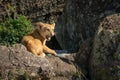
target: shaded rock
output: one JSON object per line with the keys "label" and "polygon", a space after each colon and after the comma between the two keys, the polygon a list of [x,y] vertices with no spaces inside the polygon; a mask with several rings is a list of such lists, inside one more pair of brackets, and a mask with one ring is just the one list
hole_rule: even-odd
{"label": "shaded rock", "polygon": [[76,52],[75,61],[79,67],[80,71],[82,71],[82,73],[88,77],[89,73],[89,69],[88,68],[89,64],[89,60],[92,49],[92,43],[93,43],[92,39],[88,39],[86,40],[81,44],[79,49],[77,53]]}
{"label": "shaded rock", "polygon": [[[62,0],[1,0],[0,3],[0,13],[1,11],[0,16],[0,21],[3,17],[4,19],[7,14],[6,10],[5,9],[5,8],[8,4],[9,2],[11,6],[14,7],[16,12],[21,14],[21,13],[27,16],[28,16],[29,19],[33,22],[39,21],[46,22],[56,22],[57,18],[60,16],[63,11],[64,3],[66,1]],[[9,13],[9,10],[8,11]]]}
{"label": "shaded rock", "polygon": [[72,80],[72,77],[75,73],[76,75],[77,70],[75,66],[74,64],[73,66],[73,62],[69,63],[68,62],[70,62],[71,61],[66,58],[65,59],[69,61],[67,62],[66,63],[66,61],[52,55],[47,56],[44,58],[39,57],[34,55],[26,50],[26,48],[21,44],[17,44],[15,45],[11,46],[13,47],[0,46],[0,77],[4,80],[12,79],[16,79],[18,80],[23,79],[23,76],[27,74],[28,75],[35,80],[39,78],[42,78],[42,80],[46,80],[46,79],[48,80],[54,78],[55,80],[55,77],[60,79],[65,78],[71,80]]}
{"label": "shaded rock", "polygon": [[62,49],[69,50],[78,51],[78,50],[80,46],[85,40],[90,38],[94,36],[95,31],[99,24],[99,20],[101,19],[100,14],[102,14],[107,6],[111,3],[111,0],[101,0],[103,1],[99,0],[66,0],[65,3],[65,7],[62,15],[58,18],[56,26],[57,26],[55,30],[56,30],[56,37],[58,41],[59,42]]}
{"label": "shaded rock", "polygon": [[51,61],[49,63],[51,64],[53,68],[53,72],[55,73],[55,76],[50,78],[52,79],[50,80],[74,80],[72,79],[75,74],[76,76],[77,71],[78,71],[75,65],[74,58],[75,53],[67,54],[69,53],[62,53],[57,55],[59,55],[59,58],[58,56],[56,57],[55,57],[51,55],[46,56],[46,59],[47,57],[48,61]]}
{"label": "shaded rock", "polygon": [[[69,80],[73,75],[74,74],[78,71],[77,70],[75,66],[72,65],[74,65],[73,60],[70,60],[66,58],[62,58],[56,57],[54,59],[54,56],[50,56],[52,57],[48,57],[48,59],[50,62],[50,63],[53,67],[55,73],[57,73],[57,75],[63,76],[66,77],[64,76],[68,77]],[[70,55],[69,54],[69,56],[70,56]],[[68,76],[68,74],[69,74],[69,75]]]}
{"label": "shaded rock", "polygon": [[113,15],[107,16],[100,24],[98,28],[98,32],[97,30],[94,41],[93,50],[91,57],[90,68],[90,70],[91,80],[119,80],[120,78],[120,14],[115,14]]}

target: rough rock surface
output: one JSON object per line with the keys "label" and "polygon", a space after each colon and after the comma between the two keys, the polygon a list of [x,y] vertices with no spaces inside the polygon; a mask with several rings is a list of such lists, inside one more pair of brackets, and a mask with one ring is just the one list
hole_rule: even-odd
{"label": "rough rock surface", "polygon": [[94,38],[94,42],[93,49],[91,57],[90,70],[91,80],[120,80],[120,14],[116,14],[108,16],[107,17],[103,19],[103,20],[100,24],[98,28],[98,32],[97,30],[95,37]]}
{"label": "rough rock surface", "polygon": [[82,71],[82,73],[88,77],[89,73],[89,64],[90,56],[92,49],[92,40],[90,39],[88,39],[84,41],[80,46],[80,48],[76,54],[75,59],[75,61],[79,67],[80,71]]}
{"label": "rough rock surface", "polygon": [[94,33],[96,29],[99,24],[99,20],[103,17],[105,16],[100,17],[102,16],[99,16],[103,13],[106,8],[111,2],[111,0],[66,0],[65,2],[65,6],[62,16],[60,16],[57,22],[56,33],[57,40],[58,40],[62,48],[64,49],[76,51],[80,48],[79,47],[85,40],[94,36]]}
{"label": "rough rock surface", "polygon": [[[60,16],[57,22],[56,29],[56,37],[59,42],[62,49],[73,50],[77,51],[79,47],[80,48],[77,55],[76,60],[78,64],[85,74],[90,74],[90,76],[91,80],[119,80],[120,67],[119,60],[120,62],[119,56],[120,52],[119,45],[120,40],[119,39],[120,35],[119,37],[120,30],[119,23],[120,19],[119,18],[119,14],[117,15],[116,13],[120,13],[120,0],[1,0],[0,3],[1,5],[1,1],[4,3],[8,1],[9,3],[9,1],[18,8],[17,10],[21,13],[23,13],[29,17],[31,19],[37,21],[51,22],[56,20],[58,15],[61,15],[62,10],[63,12],[64,1],[66,1],[64,11],[62,16]],[[24,71],[20,70],[19,69],[19,65],[25,66],[25,65],[26,64],[32,65],[34,64],[30,63],[33,59],[31,59],[34,56],[31,54],[25,54],[29,52],[24,52],[27,50],[24,50],[26,48],[21,47],[23,48],[23,55],[27,55],[30,56],[30,62],[28,60],[24,61],[20,60],[23,58],[19,58],[21,54],[17,56],[19,57],[16,57],[13,55],[18,53],[12,49],[15,47],[9,48],[4,46],[0,48],[0,55],[1,53],[0,57],[0,62],[1,64],[0,69],[2,77],[6,78],[6,74],[8,77],[15,74],[17,75],[13,69],[18,70],[18,72],[23,71],[19,73],[24,73]],[[52,73],[51,74],[50,76],[54,76],[50,79],[53,80],[71,80],[67,77],[61,76],[63,72],[60,71],[57,69],[58,64],[60,67],[60,69],[64,66],[59,64],[62,62],[56,61],[53,60],[57,60],[63,61],[59,57],[50,56],[46,58],[44,60],[39,58],[35,57],[38,61],[36,61],[34,67],[35,65],[36,69],[30,69],[34,72],[38,71],[38,68],[40,73],[44,72],[44,70],[49,67],[45,67],[39,68],[40,65],[36,67],[36,64],[40,62],[45,62],[45,64],[50,64],[46,66],[51,66],[47,71]],[[4,17],[4,12],[2,13],[2,9],[0,9],[0,23],[2,21],[1,17]],[[58,71],[54,71],[52,68],[51,64],[55,63],[53,68],[58,70]],[[13,59],[6,55],[12,55]],[[21,62],[26,63],[23,65],[24,64],[17,64]],[[11,65],[15,67],[8,68],[10,67],[7,67]],[[93,39],[94,35],[96,35],[94,41]],[[10,52],[11,49],[14,54],[12,54]],[[16,59],[18,60],[13,63],[15,58]],[[12,75],[8,73],[13,72]],[[58,75],[54,77],[55,73]],[[98,28],[99,27],[99,31],[96,31]],[[0,8],[4,7],[0,5]],[[109,17],[105,18],[105,17],[109,15]],[[90,55],[92,51],[92,55],[90,57]],[[67,66],[68,64],[68,60],[66,64]],[[28,71],[29,75],[31,72]],[[89,63],[90,59],[92,61]],[[93,41],[94,45],[92,46]],[[49,60],[52,60],[50,63]],[[35,73],[31,74],[33,75],[34,74],[35,76]],[[9,61],[13,61],[13,62],[9,62]],[[46,70],[45,73],[43,74],[46,74]],[[8,71],[5,70],[8,69],[10,70],[6,70]],[[5,73],[5,75],[2,74]],[[96,32],[97,34],[94,33]],[[63,64],[65,63],[64,61]],[[67,71],[68,69],[65,70]],[[65,73],[66,76],[66,71]]]}
{"label": "rough rock surface", "polygon": [[13,8],[15,8],[15,10],[16,12],[21,14],[21,13],[27,16],[28,16],[29,19],[33,22],[39,21],[46,22],[56,22],[57,18],[60,16],[63,11],[63,9],[65,1],[63,0],[0,0],[0,13],[1,11],[0,15],[0,19],[1,21],[3,17],[4,19],[7,14],[6,11],[7,9],[9,13],[9,9],[8,8],[4,8],[10,3]]}
{"label": "rough rock surface", "polygon": [[73,64],[73,62],[69,63],[70,59],[69,61],[66,57],[66,60],[69,62],[65,62],[67,61],[61,59],[58,57],[57,57],[50,55],[45,57],[47,58],[41,58],[32,54],[33,53],[28,52],[25,47],[21,44],[17,44],[11,47],[1,46],[0,47],[0,76],[3,80],[14,79],[20,80],[20,79],[22,80],[24,75],[26,74],[24,73],[26,73],[34,79],[32,80],[37,80],[38,78],[42,78],[42,80],[47,80],[45,79],[49,80],[49,79],[53,80],[54,77],[54,80],[56,80],[57,77],[59,79],[57,80],[64,78],[67,80],[72,80],[72,76],[75,74],[76,74],[77,69],[76,68]]}

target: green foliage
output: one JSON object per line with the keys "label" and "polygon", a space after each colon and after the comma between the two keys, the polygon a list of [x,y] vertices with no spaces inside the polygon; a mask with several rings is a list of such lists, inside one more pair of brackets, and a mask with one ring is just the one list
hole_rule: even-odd
{"label": "green foliage", "polygon": [[15,17],[14,19],[10,17],[6,19],[3,23],[0,24],[0,44],[3,45],[10,45],[18,43],[20,43],[22,38],[25,34],[27,34],[32,30],[32,26],[30,21],[27,21],[29,20],[25,17],[27,16],[21,15],[16,15],[16,19]]}
{"label": "green foliage", "polygon": [[29,74],[25,72],[24,75],[25,80],[32,80],[32,79],[29,75]]}

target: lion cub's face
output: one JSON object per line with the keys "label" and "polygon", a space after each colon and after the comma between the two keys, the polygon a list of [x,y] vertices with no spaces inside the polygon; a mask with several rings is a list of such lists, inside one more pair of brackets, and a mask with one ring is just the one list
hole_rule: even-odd
{"label": "lion cub's face", "polygon": [[42,36],[43,37],[48,41],[52,39],[50,38],[54,35],[54,31],[55,23],[51,24],[44,23],[40,22],[37,23],[37,28],[39,31],[39,32]]}

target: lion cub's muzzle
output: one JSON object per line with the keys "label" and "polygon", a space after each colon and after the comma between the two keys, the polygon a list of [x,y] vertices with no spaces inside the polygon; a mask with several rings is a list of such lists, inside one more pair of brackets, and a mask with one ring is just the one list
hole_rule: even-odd
{"label": "lion cub's muzzle", "polygon": [[52,36],[53,35],[46,35],[47,42],[48,41],[50,41]]}

